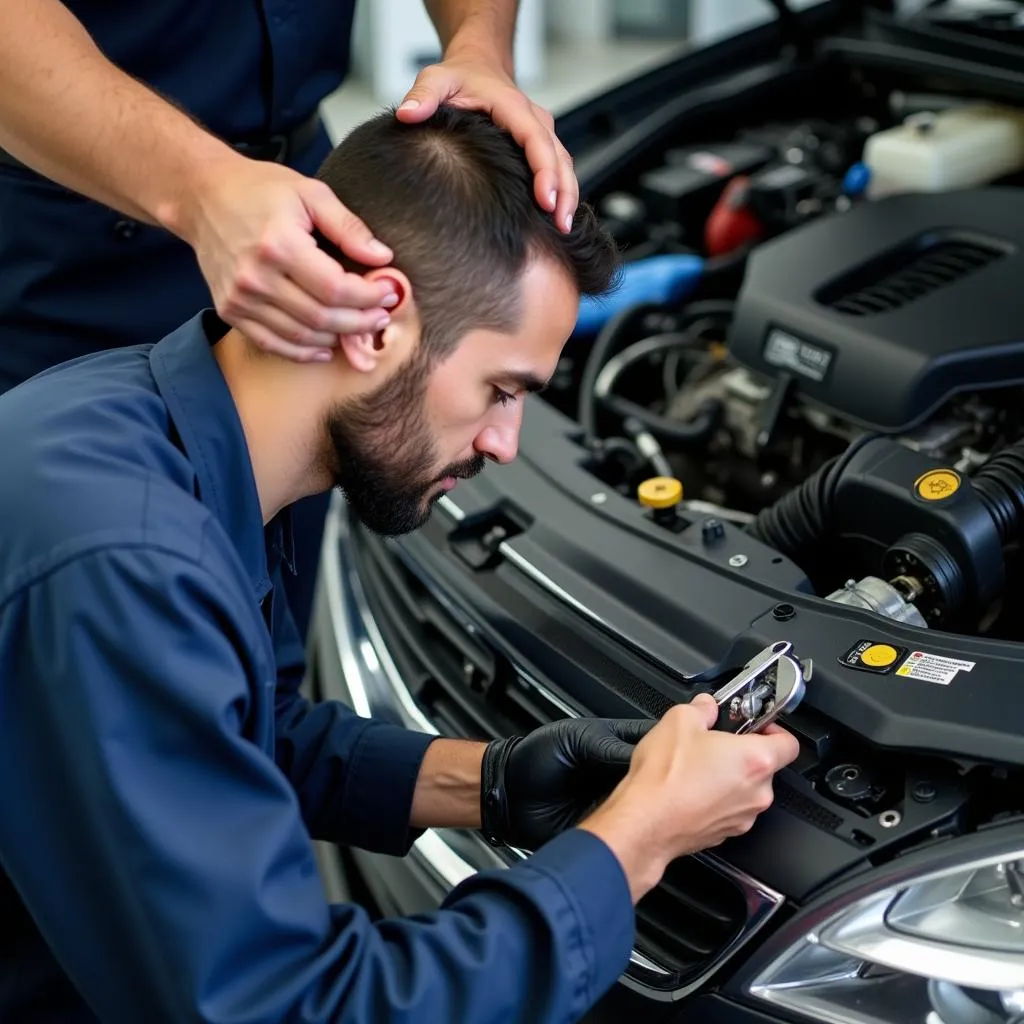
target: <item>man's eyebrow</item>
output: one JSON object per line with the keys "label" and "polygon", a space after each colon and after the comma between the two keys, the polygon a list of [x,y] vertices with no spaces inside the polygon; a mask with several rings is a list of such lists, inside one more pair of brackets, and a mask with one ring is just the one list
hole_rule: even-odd
{"label": "man's eyebrow", "polygon": [[529,393],[535,393],[542,392],[549,386],[549,382],[530,372],[518,371],[511,371],[504,375],[504,379],[510,384],[514,385],[516,391],[523,391]]}

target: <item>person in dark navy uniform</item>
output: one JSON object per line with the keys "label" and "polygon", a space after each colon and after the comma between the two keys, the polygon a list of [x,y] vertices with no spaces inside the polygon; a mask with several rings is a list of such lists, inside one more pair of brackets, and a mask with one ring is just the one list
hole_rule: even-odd
{"label": "person in dark navy uniform", "polygon": [[[392,297],[323,257],[311,240],[314,227],[367,266],[385,263],[390,255],[326,188],[309,178],[331,148],[317,106],[346,76],[355,0],[151,0],[129,3],[88,0],[5,0],[0,41],[0,392],[63,360],[103,348],[157,340],[211,302],[227,323],[245,329],[255,344],[300,360],[329,357],[341,333],[371,329],[386,316]],[[551,117],[520,94],[510,72],[516,0],[426,0],[443,46],[443,62],[421,72],[399,117],[410,122],[428,116],[442,98],[487,110],[521,140],[534,168],[537,199],[564,228],[579,195],[569,159],[552,132]],[[297,510],[300,572],[289,584],[290,599],[302,627],[308,619],[325,501],[317,497]]]}
{"label": "person in dark navy uniform", "polygon": [[[358,270],[399,297],[387,327],[343,338],[333,361],[309,366],[266,351],[207,309],[158,342],[100,352],[47,370],[0,398],[0,458],[0,773],[8,783],[0,809],[0,1015],[5,1024],[565,1024],[579,1019],[624,971],[634,936],[634,904],[657,883],[670,860],[745,831],[772,800],[772,775],[798,753],[786,732],[739,736],[711,730],[718,709],[707,694],[667,712],[659,722],[570,718],[487,744],[439,738],[363,717],[338,702],[309,703],[299,693],[304,652],[279,589],[292,561],[290,507],[304,496],[340,486],[364,527],[388,536],[424,523],[436,498],[489,460],[508,462],[516,453],[524,398],[553,375],[583,293],[603,291],[615,266],[613,247],[586,206],[569,235],[559,233],[531,196],[532,175],[518,145],[482,114],[444,106],[422,125],[408,126],[386,113],[354,131],[325,162],[320,177],[395,248],[393,265]],[[373,923],[359,906],[325,902],[311,840],[319,838],[401,856],[428,826],[479,829],[492,841],[535,852],[517,866],[469,877],[433,912]]]}

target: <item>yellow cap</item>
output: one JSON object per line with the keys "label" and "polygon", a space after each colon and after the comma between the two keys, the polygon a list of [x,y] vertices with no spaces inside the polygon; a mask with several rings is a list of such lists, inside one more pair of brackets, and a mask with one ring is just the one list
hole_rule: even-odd
{"label": "yellow cap", "polygon": [[895,662],[898,656],[898,651],[889,644],[872,644],[861,655],[862,663],[872,667],[885,667]]}
{"label": "yellow cap", "polygon": [[958,473],[950,469],[940,469],[927,472],[915,480],[915,488],[918,496],[927,501],[940,501],[951,496],[957,492],[961,485],[961,479]]}
{"label": "yellow cap", "polygon": [[673,507],[682,499],[683,493],[682,485],[679,480],[669,477],[654,477],[644,481],[639,485],[637,494],[639,502],[647,508],[656,509],[664,509]]}

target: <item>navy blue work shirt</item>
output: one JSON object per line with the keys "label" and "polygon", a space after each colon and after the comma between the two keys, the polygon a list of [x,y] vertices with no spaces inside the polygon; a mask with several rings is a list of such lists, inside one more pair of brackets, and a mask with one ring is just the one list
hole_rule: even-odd
{"label": "navy blue work shirt", "polygon": [[[191,247],[161,228],[136,221],[54,183],[32,171],[0,163],[0,393],[48,367],[102,348],[153,342],[213,302]],[[348,71],[355,0],[63,0],[109,60],[192,115],[211,132],[229,142],[251,141],[291,130],[316,113],[321,101],[340,85]],[[324,127],[305,151],[292,154],[287,163],[302,174],[313,175],[331,149],[331,141]],[[92,99],[100,108],[109,100],[100,94]]]}
{"label": "navy blue work shirt", "polygon": [[288,553],[286,516],[264,525],[241,423],[210,346],[225,328],[207,312],[156,344],[101,352],[50,371],[0,397],[0,748],[0,1021],[277,1024],[285,1022],[566,1022],[577,1019],[614,981],[627,963],[635,919],[623,871],[607,846],[588,832],[570,829],[516,868],[474,875],[451,894],[439,912],[375,924],[355,905],[328,905],[318,876],[312,837],[403,855],[414,837],[408,825],[415,780],[431,737],[360,717],[339,703],[310,704],[299,694],[303,654],[276,585]]}

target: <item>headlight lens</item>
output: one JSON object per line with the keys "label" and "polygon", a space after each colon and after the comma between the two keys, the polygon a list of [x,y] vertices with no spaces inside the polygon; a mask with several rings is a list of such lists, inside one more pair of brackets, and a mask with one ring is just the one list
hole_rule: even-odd
{"label": "headlight lens", "polygon": [[933,872],[878,890],[837,911],[792,945],[753,980],[749,990],[756,997],[831,1024],[902,1024],[919,1021],[923,1024],[997,1024],[1016,1019],[1024,983],[1024,850]]}

